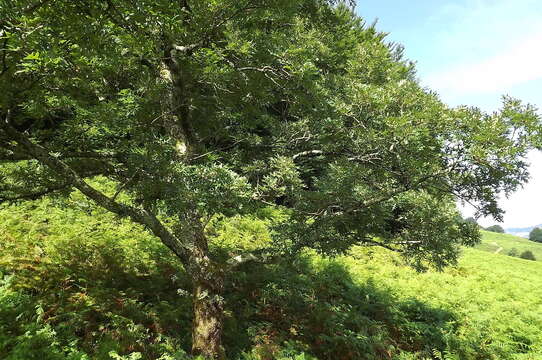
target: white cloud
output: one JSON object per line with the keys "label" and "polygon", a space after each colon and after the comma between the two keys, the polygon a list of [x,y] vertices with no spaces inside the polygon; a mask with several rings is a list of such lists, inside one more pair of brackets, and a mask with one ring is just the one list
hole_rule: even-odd
{"label": "white cloud", "polygon": [[425,82],[432,88],[437,89],[445,98],[449,96],[491,93],[506,93],[511,87],[542,78],[542,68],[541,64],[542,56],[542,31],[518,39],[517,44],[503,50],[498,55],[473,63],[460,65],[440,72],[428,77]]}
{"label": "white cloud", "polygon": [[[500,205],[505,212],[503,225],[505,228],[518,227],[527,227],[537,225],[542,223],[542,153],[533,151],[529,155],[528,160],[531,165],[530,171],[531,173],[531,179],[527,185],[521,190],[511,195],[510,198],[503,198],[499,201]],[[484,218],[477,220],[481,225],[486,227],[495,224],[495,220],[491,218]],[[475,211],[468,206],[461,206],[462,213],[466,216],[471,216]]]}
{"label": "white cloud", "polygon": [[437,43],[432,45],[445,50],[453,62],[461,61],[482,56],[492,56],[513,45],[526,34],[530,34],[541,29],[540,22],[542,15],[542,2],[538,0],[454,0],[447,3],[443,2],[438,11],[428,20],[436,30],[436,37]]}
{"label": "white cloud", "polygon": [[506,212],[504,223],[506,227],[523,227],[537,225],[542,223],[542,152],[532,152],[529,157],[529,161],[531,164],[531,181],[520,191],[514,194],[508,199],[503,199],[500,204]]}

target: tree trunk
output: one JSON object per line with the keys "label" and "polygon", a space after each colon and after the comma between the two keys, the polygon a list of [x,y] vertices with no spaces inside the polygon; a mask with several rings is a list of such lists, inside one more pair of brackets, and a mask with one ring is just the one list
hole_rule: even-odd
{"label": "tree trunk", "polygon": [[[195,355],[203,355],[205,358],[221,360],[225,359],[225,354],[222,345],[223,315],[223,301],[215,286],[210,286],[205,282],[194,283],[193,306],[193,310],[194,314],[192,334],[192,353]],[[222,287],[222,280],[220,279],[215,285]]]}
{"label": "tree trunk", "polygon": [[193,355],[201,355],[208,359],[219,360],[225,359],[225,353],[222,344],[223,318],[224,312],[223,292],[224,276],[223,271],[210,259],[207,241],[199,222],[195,221],[196,223],[192,227],[194,238],[189,261],[189,269],[192,276],[193,288],[193,317],[192,340],[192,351]]}

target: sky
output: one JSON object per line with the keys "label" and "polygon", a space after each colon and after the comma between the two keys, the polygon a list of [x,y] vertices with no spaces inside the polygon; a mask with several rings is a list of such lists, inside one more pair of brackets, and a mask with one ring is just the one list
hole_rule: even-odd
{"label": "sky", "polygon": [[[404,45],[406,57],[416,62],[418,75],[421,84],[437,92],[443,101],[452,106],[463,105],[473,105],[490,112],[500,109],[502,95],[509,95],[542,108],[542,1],[536,0],[358,0],[356,10],[369,24],[377,19],[377,29],[389,33],[387,39]],[[531,178],[528,184],[509,198],[500,198],[500,205],[506,212],[502,225],[506,228],[534,226],[542,223],[542,153],[534,152],[529,154]],[[480,225],[487,226],[497,223],[491,218],[479,219]],[[472,208],[460,206],[464,216],[473,214]]]}

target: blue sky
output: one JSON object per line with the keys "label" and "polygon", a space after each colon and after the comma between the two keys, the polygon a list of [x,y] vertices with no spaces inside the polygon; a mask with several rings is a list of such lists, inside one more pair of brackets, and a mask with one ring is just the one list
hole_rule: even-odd
{"label": "blue sky", "polygon": [[[443,101],[453,106],[464,104],[477,106],[487,111],[498,110],[502,95],[511,95],[542,108],[542,1],[536,0],[358,0],[357,11],[369,24],[378,18],[377,28],[390,33],[387,39],[405,45],[406,56],[417,63],[418,76],[422,84],[438,92]],[[542,222],[542,153],[530,153],[531,171],[531,181],[526,186],[508,199],[501,199],[501,205],[506,212],[503,226],[508,227],[518,227],[536,225]],[[494,224],[493,219],[480,219],[483,225]],[[471,210],[463,207],[463,212],[468,216]]]}

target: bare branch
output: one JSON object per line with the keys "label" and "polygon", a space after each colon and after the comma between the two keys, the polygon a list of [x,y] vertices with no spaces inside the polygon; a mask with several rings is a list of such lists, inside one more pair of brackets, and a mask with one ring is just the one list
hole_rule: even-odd
{"label": "bare branch", "polygon": [[213,150],[194,157],[189,160],[192,161],[199,159],[216,152],[228,150],[234,147],[240,143],[244,141],[244,139],[243,139],[235,141],[233,144],[232,144],[219,149]]}
{"label": "bare branch", "polygon": [[[320,150],[307,150],[293,155],[292,159],[295,160],[300,157],[307,156],[314,156],[321,155],[338,157],[348,155],[343,153],[337,153],[333,152],[325,153]],[[369,154],[352,156],[345,159],[352,162],[364,163],[367,162],[373,162],[371,161],[379,159],[379,152]]]}
{"label": "bare branch", "polygon": [[226,268],[230,271],[244,264],[251,262],[256,262],[260,264],[269,264],[275,262],[280,259],[284,257],[278,254],[272,255],[266,252],[270,249],[259,249],[254,251],[241,254],[231,257],[226,263]]}
{"label": "bare branch", "polygon": [[115,194],[113,195],[112,200],[115,200],[122,191],[123,190],[133,181],[139,172],[139,170],[136,170],[132,176],[123,184],[119,187]]}
{"label": "bare branch", "polygon": [[307,150],[309,151],[304,151],[296,154],[291,158],[294,160],[295,160],[300,157],[305,156],[313,156],[322,155],[323,153],[323,151],[319,150]]}
{"label": "bare branch", "polygon": [[393,247],[387,244],[385,244],[381,242],[376,241],[367,239],[362,240],[362,244],[366,244],[369,246],[377,246],[396,252],[400,253],[404,252],[403,250],[396,248]]}
{"label": "bare branch", "polygon": [[198,47],[201,46],[201,43],[195,43],[197,44],[185,45],[183,46],[175,44],[172,44],[172,48],[175,50],[184,54],[188,54]]}

